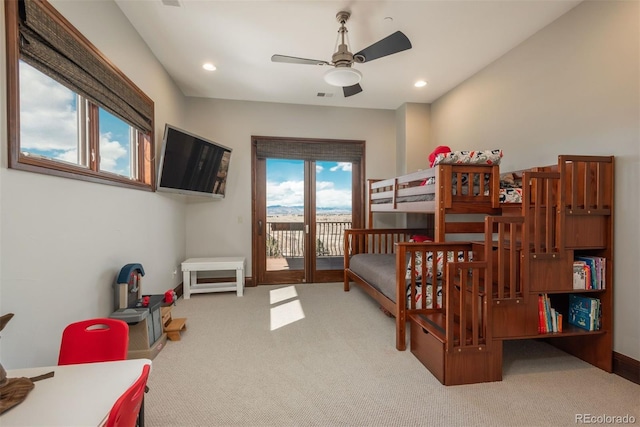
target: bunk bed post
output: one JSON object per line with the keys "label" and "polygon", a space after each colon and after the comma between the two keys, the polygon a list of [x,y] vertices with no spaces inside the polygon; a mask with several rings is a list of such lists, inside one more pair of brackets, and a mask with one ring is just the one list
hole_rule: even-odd
{"label": "bunk bed post", "polygon": [[344,280],[343,289],[346,293],[350,290],[350,281],[347,272],[349,268],[351,249],[351,238],[352,234],[350,229],[346,229],[344,233],[344,243],[343,241],[344,249]]}
{"label": "bunk bed post", "polygon": [[372,184],[378,180],[369,179],[367,180],[368,186],[368,197],[369,203],[367,203],[368,222],[367,223],[366,228],[374,228],[373,221],[373,213],[371,205]]}
{"label": "bunk bed post", "polygon": [[500,192],[500,170],[498,164],[491,167],[490,187],[491,201],[492,208],[497,209],[501,208],[500,200],[498,196]]}
{"label": "bunk bed post", "polygon": [[[400,351],[406,350],[406,302],[407,302],[405,281],[407,265],[406,264],[406,247],[403,245],[399,245],[395,244],[396,258],[396,311],[395,315],[396,319],[396,349]],[[412,257],[416,256],[412,253],[411,253]]]}
{"label": "bunk bed post", "polygon": [[434,242],[444,242],[446,239],[446,209],[451,205],[451,191],[446,190],[451,188],[451,176],[452,170],[450,165],[436,165],[436,179],[435,202],[436,202],[434,214],[435,218],[434,219],[435,224],[434,237]]}

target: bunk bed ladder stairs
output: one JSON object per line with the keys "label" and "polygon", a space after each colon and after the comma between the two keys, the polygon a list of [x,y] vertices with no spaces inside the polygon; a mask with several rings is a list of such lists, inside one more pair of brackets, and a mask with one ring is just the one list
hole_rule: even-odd
{"label": "bunk bed ladder stairs", "polygon": [[490,267],[487,272],[486,282],[488,287],[490,286],[490,317],[487,326],[491,328],[493,340],[520,336],[525,333],[526,325],[528,294],[527,283],[522,274],[522,262],[528,255],[524,237],[525,220],[524,216],[504,216],[500,217],[488,216],[485,220],[485,230],[484,257],[489,263]]}
{"label": "bunk bed ladder stairs", "polygon": [[559,172],[524,172],[523,177],[524,186],[522,207],[525,220],[522,263],[523,277],[529,295],[537,297],[536,293],[544,293],[550,290],[557,289],[559,283],[570,283],[572,279],[572,258],[569,251],[565,248],[565,216],[562,212],[561,205],[562,189]]}

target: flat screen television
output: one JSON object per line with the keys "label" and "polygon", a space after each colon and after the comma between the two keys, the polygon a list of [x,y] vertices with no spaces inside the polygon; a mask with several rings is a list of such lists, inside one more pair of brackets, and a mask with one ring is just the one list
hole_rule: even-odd
{"label": "flat screen television", "polygon": [[164,135],[158,174],[157,190],[199,196],[204,196],[216,198],[224,198],[226,190],[226,182],[231,152],[231,149],[215,142],[166,124]]}

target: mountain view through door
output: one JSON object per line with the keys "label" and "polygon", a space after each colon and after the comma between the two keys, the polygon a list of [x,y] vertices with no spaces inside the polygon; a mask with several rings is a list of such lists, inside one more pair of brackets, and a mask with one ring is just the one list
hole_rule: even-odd
{"label": "mountain view through door", "polygon": [[252,280],[258,285],[265,284],[321,283],[342,281],[344,277],[344,230],[348,228],[362,228],[364,221],[363,207],[365,148],[365,142],[354,140],[309,139],[257,136],[252,136]]}
{"label": "mountain view through door", "polygon": [[324,161],[306,162],[302,160],[280,159],[266,159],[267,192],[266,197],[266,253],[266,271],[299,270],[309,268],[314,271],[343,269],[343,242],[344,230],[352,226],[352,164],[347,162]]}

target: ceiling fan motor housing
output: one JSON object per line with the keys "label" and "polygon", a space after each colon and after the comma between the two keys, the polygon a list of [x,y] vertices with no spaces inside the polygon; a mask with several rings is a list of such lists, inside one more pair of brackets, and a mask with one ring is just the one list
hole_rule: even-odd
{"label": "ceiling fan motor housing", "polygon": [[348,46],[345,44],[340,44],[337,51],[332,56],[332,63],[336,66],[350,66],[353,62],[353,54],[348,50]]}

